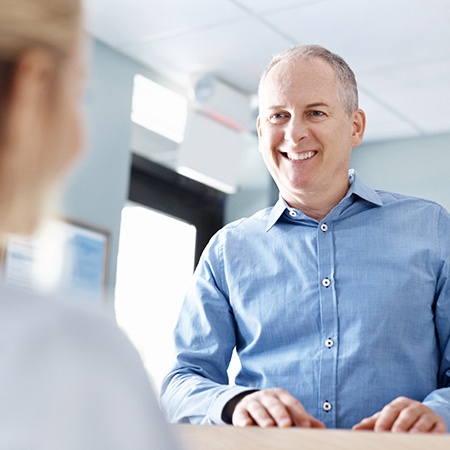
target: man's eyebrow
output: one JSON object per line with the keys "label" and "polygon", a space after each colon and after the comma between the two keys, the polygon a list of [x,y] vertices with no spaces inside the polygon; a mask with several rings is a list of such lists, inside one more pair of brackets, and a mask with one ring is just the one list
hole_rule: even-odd
{"label": "man's eyebrow", "polygon": [[328,107],[330,105],[324,102],[314,102],[316,103],[307,104],[306,107],[307,108]]}
{"label": "man's eyebrow", "polygon": [[[329,107],[329,104],[324,102],[313,102],[315,103],[310,103],[305,105],[305,108],[310,108],[325,107]],[[284,109],[287,107],[284,105],[272,105],[267,107],[267,110],[273,110]]]}

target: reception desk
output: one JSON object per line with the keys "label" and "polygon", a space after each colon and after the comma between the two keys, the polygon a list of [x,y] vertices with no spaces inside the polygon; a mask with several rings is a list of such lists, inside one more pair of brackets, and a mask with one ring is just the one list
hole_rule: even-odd
{"label": "reception desk", "polygon": [[292,450],[296,449],[307,450],[354,450],[390,449],[401,450],[450,450],[450,434],[443,435],[376,433],[364,431],[357,432],[342,430],[319,430],[292,428],[287,429],[271,428],[262,429],[257,427],[237,428],[230,426],[171,425],[186,450]]}

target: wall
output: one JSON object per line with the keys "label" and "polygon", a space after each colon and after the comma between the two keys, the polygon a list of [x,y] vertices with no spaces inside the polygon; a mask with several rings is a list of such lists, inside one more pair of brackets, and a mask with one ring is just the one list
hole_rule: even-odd
{"label": "wall", "polygon": [[63,206],[63,213],[69,217],[106,230],[110,233],[110,242],[107,279],[107,303],[112,306],[115,283],[117,255],[120,229],[121,211],[128,196],[128,190],[130,159],[130,117],[133,81],[134,75],[138,72],[149,74],[149,70],[136,63],[97,41],[93,41],[90,48],[90,65],[85,107],[87,132],[87,147],[85,156],[71,175],[65,188],[62,200]]}
{"label": "wall", "polygon": [[[95,40],[91,47],[91,67],[86,101],[87,149],[85,157],[70,177],[63,195],[64,213],[69,217],[110,231],[110,250],[107,275],[108,303],[112,306],[116,272],[116,266],[120,227],[121,210],[128,197],[130,158],[131,126],[130,118],[133,78],[138,72],[166,85],[171,81],[163,79],[157,74]],[[375,188],[387,189],[435,200],[450,210],[450,192],[448,188],[450,171],[450,160],[448,156],[450,145],[450,134],[376,144],[366,144],[353,151],[352,165],[369,185]],[[249,133],[248,142],[239,167],[240,190],[228,198],[226,210],[226,222],[248,215],[275,202],[275,190],[257,149],[257,139]],[[161,146],[162,151],[176,149],[166,147],[165,143],[158,142],[157,147]]]}
{"label": "wall", "polygon": [[361,175],[364,181],[372,187],[378,189],[383,189],[433,200],[441,204],[450,212],[450,134],[439,135],[381,143],[367,144],[353,150],[351,166]]}
{"label": "wall", "polygon": [[[150,69],[139,64],[98,41],[91,42],[89,78],[85,106],[87,133],[87,147],[85,156],[70,176],[63,195],[63,213],[69,217],[106,230],[110,233],[110,243],[107,278],[107,303],[113,305],[120,231],[121,210],[128,198],[128,190],[131,156],[130,147],[135,151],[145,146],[149,147],[147,157],[151,153],[171,156],[176,150],[173,143],[131,124],[130,117],[134,74],[139,73],[179,92],[181,88]],[[243,180],[239,193],[231,199],[227,208],[229,220],[251,213],[271,203],[267,198],[267,185],[269,178],[257,149],[256,140],[249,134],[248,143],[242,162],[243,166],[238,169]]]}
{"label": "wall", "polygon": [[256,134],[246,133],[244,137],[244,144],[238,167],[237,166],[239,184],[238,191],[234,194],[227,197],[225,212],[225,222],[228,223],[242,217],[248,217],[259,210],[273,205],[278,197],[278,191],[273,198],[273,183],[265,165],[261,154],[258,148],[258,141]]}

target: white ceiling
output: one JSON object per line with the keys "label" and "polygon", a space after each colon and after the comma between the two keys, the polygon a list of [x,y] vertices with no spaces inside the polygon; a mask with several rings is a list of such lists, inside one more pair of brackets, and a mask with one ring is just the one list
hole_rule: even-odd
{"label": "white ceiling", "polygon": [[343,56],[356,73],[360,91],[360,104],[368,116],[367,141],[430,135],[450,131],[450,0],[279,0],[275,1],[263,0],[87,0],[88,31],[96,38],[184,85],[188,84],[189,76],[201,73],[212,73],[245,93],[254,94],[261,71],[274,54],[298,43],[318,43]]}

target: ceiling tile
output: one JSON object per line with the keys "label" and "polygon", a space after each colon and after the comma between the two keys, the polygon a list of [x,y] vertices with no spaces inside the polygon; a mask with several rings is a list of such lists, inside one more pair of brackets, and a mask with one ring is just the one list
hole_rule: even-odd
{"label": "ceiling tile", "polygon": [[251,11],[258,14],[273,11],[278,11],[282,10],[286,8],[296,7],[302,4],[312,3],[316,3],[322,1],[329,1],[327,0],[278,0],[275,2],[272,0],[235,0],[237,1],[230,0],[237,4],[241,4],[246,8]]}
{"label": "ceiling tile", "polygon": [[298,43],[319,43],[342,55],[355,71],[361,90],[361,104],[368,114],[367,140],[383,139],[433,133],[448,132],[450,127],[450,40],[450,0],[280,0],[276,3],[267,0],[168,0],[164,2],[153,0],[87,0],[87,30],[95,37],[166,76],[186,85],[190,75],[210,72],[246,92],[254,93],[262,70],[274,54]]}
{"label": "ceiling tile", "polygon": [[450,2],[446,0],[379,0],[375,1],[347,0],[334,0],[302,5],[297,8],[270,14],[265,18],[278,29],[298,43],[318,43],[342,55],[356,71],[369,70],[375,68],[406,63],[413,61],[432,59],[450,55],[450,28],[448,24],[450,20]]}
{"label": "ceiling tile", "polygon": [[288,42],[255,19],[247,19],[228,25],[224,25],[178,37],[171,38],[149,43],[139,43],[131,44],[120,48],[126,53],[141,61],[151,61],[153,67],[175,76],[180,73],[186,76],[204,73],[213,73],[235,86],[248,93],[256,92],[260,74],[273,55],[284,49],[288,46]]}
{"label": "ceiling tile", "polygon": [[193,1],[179,0],[162,1],[142,0],[88,0],[87,5],[87,29],[96,37],[111,45],[122,45],[126,43],[158,40],[167,37],[185,34],[193,30],[207,28],[243,18],[247,15],[243,10],[227,0],[197,0]]}
{"label": "ceiling tile", "polygon": [[450,90],[448,85],[450,77],[450,57],[449,59],[421,65],[382,70],[361,75],[360,79],[361,85],[370,86],[370,92],[382,101],[384,105],[389,105],[393,111],[397,111],[404,117],[414,123],[419,124],[422,131],[429,134],[450,131]]}

